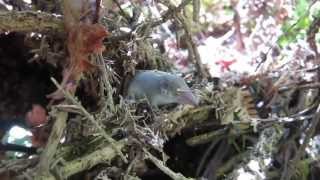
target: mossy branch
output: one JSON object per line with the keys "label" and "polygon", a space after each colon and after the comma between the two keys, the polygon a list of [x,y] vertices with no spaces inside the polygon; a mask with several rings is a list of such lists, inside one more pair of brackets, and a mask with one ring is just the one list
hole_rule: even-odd
{"label": "mossy branch", "polygon": [[[117,153],[112,146],[108,146],[98,150],[97,150],[87,155],[80,158],[78,158],[68,162],[64,162],[62,166],[56,166],[55,169],[55,173],[59,175],[59,178],[64,179],[66,179],[71,176],[75,174],[84,170],[89,169],[96,165],[100,163],[104,163],[111,160],[117,155],[119,155]],[[123,141],[119,141],[114,144],[117,148],[117,149],[121,149],[125,146],[126,142],[126,140],[121,140]],[[46,174],[41,176],[41,179],[50,180],[55,180],[56,178],[50,174]]]}
{"label": "mossy branch", "polygon": [[[207,105],[209,106],[204,106],[195,108],[189,107],[183,108],[182,110],[171,112],[173,113],[168,114],[169,119],[172,124],[169,127],[165,128],[167,133],[171,135],[174,135],[182,129],[184,129],[198,125],[208,120],[217,121],[216,117],[215,116],[215,110],[216,110],[213,106]],[[219,124],[219,122],[216,123]]]}
{"label": "mossy branch", "polygon": [[6,12],[1,11],[0,14],[0,33],[3,32],[12,32],[10,31],[19,32],[36,32],[40,33],[57,32],[64,32],[63,23],[62,18],[56,15],[42,12],[24,11],[19,12],[15,11],[4,11]]}
{"label": "mossy branch", "polygon": [[41,155],[39,164],[38,168],[38,172],[36,178],[37,179],[44,179],[44,177],[49,176],[50,176],[49,169],[50,171],[50,166],[53,161],[53,159],[60,141],[60,139],[61,139],[66,126],[66,121],[68,117],[68,113],[66,112],[58,112],[57,117],[57,118],[54,124],[50,135],[45,148],[42,154]]}
{"label": "mossy branch", "polygon": [[113,159],[116,155],[118,155],[117,151],[114,150],[114,146],[117,149],[121,149],[125,146],[126,142],[126,140],[122,140],[122,141],[115,142],[113,146],[108,146],[96,151],[92,152],[92,153],[80,158],[71,161],[66,163],[63,167],[59,169],[60,173],[59,174],[65,179],[71,176],[72,175],[87,169],[89,169],[96,165],[100,163],[103,163]]}
{"label": "mossy branch", "polygon": [[73,95],[67,91],[62,88],[54,78],[51,78],[51,79],[55,85],[56,85],[59,90],[60,91],[64,94],[65,98],[69,101],[74,105],[76,105],[81,112],[88,120],[90,120],[101,133],[102,136],[110,143],[112,147],[114,147],[124,162],[127,163],[127,159],[126,158],[120,150],[115,146],[115,142],[116,142],[113,138],[109,136],[98,122],[98,121],[95,120],[94,116],[87,111],[81,104],[77,99],[75,99]]}

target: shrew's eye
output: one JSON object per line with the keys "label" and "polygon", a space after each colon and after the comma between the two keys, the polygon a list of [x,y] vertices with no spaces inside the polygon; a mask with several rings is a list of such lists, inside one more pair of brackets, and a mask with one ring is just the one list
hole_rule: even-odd
{"label": "shrew's eye", "polygon": [[168,90],[165,88],[161,88],[161,94],[168,95]]}

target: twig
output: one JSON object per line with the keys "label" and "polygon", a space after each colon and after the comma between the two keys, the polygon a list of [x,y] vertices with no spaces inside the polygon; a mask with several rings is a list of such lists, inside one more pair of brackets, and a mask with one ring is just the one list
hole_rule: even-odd
{"label": "twig", "polygon": [[193,0],[193,21],[195,22],[199,22],[199,14],[201,6],[201,1],[199,0]]}
{"label": "twig", "polygon": [[202,172],[204,166],[206,161],[207,161],[210,154],[213,149],[219,141],[221,139],[214,139],[210,145],[207,149],[202,157],[198,167],[196,171],[196,176],[199,177],[201,172]]}
{"label": "twig", "polygon": [[178,20],[179,20],[183,27],[185,31],[187,39],[188,49],[191,56],[195,61],[195,64],[197,69],[200,74],[200,77],[204,79],[206,79],[210,76],[206,70],[205,69],[201,61],[200,55],[198,50],[197,46],[192,37],[193,37],[191,33],[189,25],[187,24],[187,20],[182,15],[178,14],[176,16]]}
{"label": "twig", "polygon": [[291,84],[287,86],[281,87],[279,87],[279,91],[280,93],[293,89],[316,89],[320,88],[320,84],[318,81],[317,83],[313,83],[301,84],[302,85],[296,84]]}
{"label": "twig", "polygon": [[[228,172],[229,172],[242,161],[247,157],[250,155],[249,149],[248,151],[243,152],[236,155],[232,157],[226,162],[216,170],[216,175],[217,179],[221,179],[219,178],[224,175]],[[270,176],[265,176],[268,177]]]}
{"label": "twig", "polygon": [[290,167],[287,174],[285,177],[286,180],[290,180],[293,175],[294,167],[296,165],[297,165],[301,158],[304,154],[306,148],[315,131],[320,119],[320,105],[318,105],[317,109],[313,118],[309,126],[309,128],[306,133],[306,135],[302,144],[299,148],[295,156],[290,163],[292,165],[291,168]]}
{"label": "twig", "polygon": [[143,149],[144,153],[145,151],[146,157],[146,158],[153,162],[158,168],[170,177],[175,180],[195,180],[192,178],[188,178],[184,177],[181,173],[176,173],[174,172],[166,166],[165,165],[163,162],[163,161],[160,160],[155,157],[144,148]]}
{"label": "twig", "polygon": [[[101,88],[103,88],[103,92],[105,88],[107,91],[107,96],[108,106],[112,112],[115,112],[115,107],[113,99],[113,89],[110,83],[113,79],[117,79],[115,78],[114,78],[112,73],[115,73],[113,72],[112,72],[111,68],[109,68],[105,63],[102,54],[100,54],[96,56],[97,63],[98,63],[101,74],[102,82]],[[109,71],[108,73],[107,69],[108,67]]]}
{"label": "twig", "polygon": [[182,10],[185,6],[189,4],[192,0],[185,0],[181,2],[179,6],[175,7],[171,6],[169,8],[166,12],[161,15],[162,18],[161,19],[157,19],[150,22],[147,22],[148,25],[149,23],[150,28],[153,28],[162,24],[163,23],[164,23],[170,19],[176,14]]}
{"label": "twig", "polygon": [[3,12],[0,12],[0,32],[14,31],[17,32],[53,32],[57,31],[59,32],[63,32],[63,22],[61,18],[55,15],[42,12],[25,11],[19,12],[13,11],[5,12],[1,11]]}
{"label": "twig", "polygon": [[130,22],[130,17],[122,8],[120,3],[116,0],[111,0],[117,5],[118,9],[119,7],[120,13],[127,21],[128,22]]}
{"label": "twig", "polygon": [[[234,13],[233,22],[234,20],[233,25],[235,29],[236,46],[236,49],[239,51],[244,51],[245,49],[245,45],[243,40],[243,36],[241,30],[241,21],[239,13],[236,8],[235,8],[237,4],[235,3],[233,3],[234,5],[233,9]],[[234,2],[236,1],[231,1]]]}
{"label": "twig", "polygon": [[206,168],[202,176],[209,179],[215,180],[216,178],[216,172],[219,166],[221,165],[222,161],[223,160],[230,149],[230,143],[229,145],[228,139],[222,139],[218,146],[216,151],[215,153],[208,163]]}
{"label": "twig", "polygon": [[125,33],[118,35],[113,35],[106,37],[107,44],[108,43],[112,44],[120,41],[129,41],[133,36],[132,32],[128,32],[130,33]]}
{"label": "twig", "polygon": [[104,130],[90,113],[82,106],[80,102],[79,102],[68,92],[64,90],[54,78],[50,78],[57,87],[64,95],[67,100],[71,101],[71,103],[77,106],[78,106],[79,110],[83,113],[85,117],[91,121],[101,133],[103,137],[107,139],[107,140],[120,156],[125,163],[127,163],[127,159],[126,158],[121,151],[121,150],[116,147],[115,144],[116,141],[105,132]]}
{"label": "twig", "polygon": [[[319,59],[319,53],[317,49],[318,49],[316,41],[316,35],[319,31],[320,23],[320,17],[314,16],[314,20],[313,21],[309,27],[307,31],[307,42],[308,42],[310,47],[313,51],[315,53],[315,57],[316,61],[315,64],[318,64]],[[315,1],[309,6],[312,7],[314,5],[316,1]]]}
{"label": "twig", "polygon": [[220,128],[222,129],[214,130],[212,131],[207,133],[192,137],[186,140],[186,143],[190,146],[195,146],[208,143],[213,140],[217,138],[221,138],[221,136],[224,136],[228,129],[229,128]]}

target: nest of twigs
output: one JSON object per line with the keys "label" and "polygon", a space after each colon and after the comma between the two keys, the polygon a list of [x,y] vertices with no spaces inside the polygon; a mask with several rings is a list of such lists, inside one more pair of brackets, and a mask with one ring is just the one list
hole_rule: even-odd
{"label": "nest of twigs", "polygon": [[[314,176],[318,167],[316,161],[309,160],[305,150],[310,140],[318,133],[319,105],[319,73],[317,52],[310,60],[314,66],[310,68],[290,66],[290,71],[281,69],[271,70],[252,76],[237,74],[237,81],[226,78],[212,78],[201,62],[196,43],[193,38],[192,30],[182,11],[190,1],[184,0],[179,5],[167,4],[167,9],[159,18],[147,17],[145,21],[139,20],[142,9],[138,7],[133,8],[131,14],[123,10],[118,2],[114,1],[113,7],[104,13],[100,8],[99,1],[94,1],[95,6],[84,4],[90,11],[85,16],[82,8],[78,20],[76,14],[80,10],[64,1],[64,9],[62,12],[58,1],[50,2],[40,0],[32,2],[33,7],[43,12],[30,11],[30,6],[20,1],[12,5],[16,11],[5,10],[0,12],[0,121],[3,125],[2,134],[14,125],[21,125],[33,131],[33,150],[19,158],[11,159],[4,154],[8,147],[2,144],[3,155],[0,167],[0,179],[185,179],[202,178],[213,179],[234,179],[241,170],[251,171],[247,163],[254,160],[262,164],[261,170],[271,179],[301,177],[305,172],[298,167],[311,167],[308,176]],[[188,65],[191,70],[182,75],[189,79],[189,85],[198,89],[201,100],[198,107],[175,105],[154,109],[146,103],[128,103],[124,98],[126,89],[136,70],[155,69],[166,71],[177,71],[165,52],[163,38],[150,38],[154,34],[163,32],[164,24],[170,20],[169,28],[184,32],[182,45],[189,53]],[[25,119],[31,116],[37,119],[42,125],[37,128]],[[40,106],[47,114],[43,120],[34,108]],[[309,82],[302,78],[308,73],[312,78]],[[58,16],[49,13],[64,14],[63,20]],[[268,165],[264,164],[266,159],[272,159]],[[313,36],[314,32],[310,30],[309,41]],[[312,28],[319,26],[316,19]],[[21,18],[24,23],[20,24]]]}

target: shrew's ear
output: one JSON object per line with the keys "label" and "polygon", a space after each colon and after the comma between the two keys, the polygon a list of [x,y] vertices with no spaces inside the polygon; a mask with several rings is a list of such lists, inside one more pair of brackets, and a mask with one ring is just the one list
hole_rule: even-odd
{"label": "shrew's ear", "polygon": [[167,81],[165,80],[160,80],[160,84],[159,89],[160,87],[160,93],[163,95],[167,95],[168,93],[168,89],[169,85]]}

